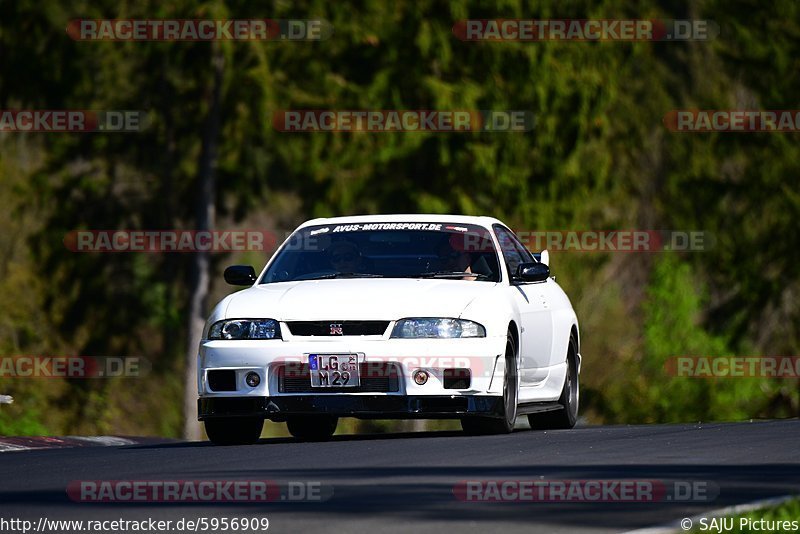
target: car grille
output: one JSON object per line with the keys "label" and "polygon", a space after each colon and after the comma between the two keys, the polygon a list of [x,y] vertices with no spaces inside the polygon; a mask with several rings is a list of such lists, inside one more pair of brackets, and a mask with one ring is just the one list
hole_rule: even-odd
{"label": "car grille", "polygon": [[278,389],[280,393],[328,393],[385,392],[399,392],[400,372],[397,364],[381,362],[365,362],[360,364],[360,385],[356,387],[332,387],[312,388],[310,381],[310,372],[307,364],[290,364],[277,366],[278,380]]}
{"label": "car grille", "polygon": [[[383,335],[389,325],[389,321],[347,321],[325,320],[323,321],[291,321],[286,323],[292,335],[299,336],[353,336],[376,335]],[[339,326],[342,330],[339,334]]]}

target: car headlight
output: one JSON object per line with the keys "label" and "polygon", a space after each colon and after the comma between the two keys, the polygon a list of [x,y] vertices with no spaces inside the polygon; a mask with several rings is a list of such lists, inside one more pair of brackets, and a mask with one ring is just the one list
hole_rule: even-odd
{"label": "car headlight", "polygon": [[212,340],[219,339],[229,340],[250,339],[281,339],[280,329],[278,322],[272,319],[238,319],[236,320],[225,320],[214,323],[209,330],[208,338]]}
{"label": "car headlight", "polygon": [[483,326],[475,322],[467,320],[450,318],[408,318],[397,321],[391,334],[391,338],[469,338],[486,337],[486,332]]}

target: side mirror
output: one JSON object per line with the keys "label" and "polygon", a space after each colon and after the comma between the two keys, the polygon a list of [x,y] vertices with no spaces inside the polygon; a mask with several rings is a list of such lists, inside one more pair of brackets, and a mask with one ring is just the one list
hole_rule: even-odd
{"label": "side mirror", "polygon": [[256,274],[253,267],[248,265],[234,265],[226,268],[224,272],[224,279],[228,284],[240,286],[248,286],[253,284],[256,280]]}
{"label": "side mirror", "polygon": [[550,269],[545,263],[522,263],[518,265],[517,272],[514,278],[517,280],[528,282],[538,282],[545,281],[550,275]]}
{"label": "side mirror", "polygon": [[547,249],[544,250],[538,253],[533,253],[533,257],[538,261],[544,264],[549,266],[549,253]]}

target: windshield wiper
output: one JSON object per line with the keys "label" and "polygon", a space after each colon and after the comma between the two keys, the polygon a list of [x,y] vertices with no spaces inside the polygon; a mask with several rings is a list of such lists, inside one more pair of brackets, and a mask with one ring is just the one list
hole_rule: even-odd
{"label": "windshield wiper", "polygon": [[426,272],[408,276],[414,278],[466,278],[464,277],[479,279],[488,279],[489,276],[479,273],[474,273],[463,271],[436,271],[432,272]]}
{"label": "windshield wiper", "polygon": [[331,273],[323,275],[311,277],[312,278],[303,278],[297,280],[318,280],[325,279],[348,278],[381,278],[385,276],[384,275],[368,273],[339,272],[341,273]]}

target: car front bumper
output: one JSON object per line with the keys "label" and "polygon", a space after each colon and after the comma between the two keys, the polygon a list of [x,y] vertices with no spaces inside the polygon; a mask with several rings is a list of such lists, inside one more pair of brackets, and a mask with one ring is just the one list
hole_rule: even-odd
{"label": "car front bumper", "polygon": [[[279,340],[205,341],[201,343],[198,358],[198,416],[200,420],[212,417],[256,415],[278,420],[292,414],[315,414],[322,413],[365,418],[434,418],[459,417],[465,414],[482,414],[491,416],[497,411],[496,401],[502,398],[503,377],[505,370],[504,354],[506,339],[497,337],[466,339],[411,340],[364,336],[329,340]],[[281,383],[282,366],[308,363],[309,354],[357,354],[361,363],[391,364],[397,373],[397,387],[390,391],[328,391],[324,388],[288,393]],[[223,391],[214,389],[208,372],[226,370],[235,375],[233,388]],[[449,369],[469,369],[470,379],[467,386],[455,389],[444,380]],[[257,372],[262,379],[257,387],[249,387],[244,379],[249,372]],[[419,385],[411,378],[416,370],[425,370],[429,377],[426,383]]]}
{"label": "car front bumper", "polygon": [[[361,363],[390,363],[396,366],[400,375],[400,387],[397,393],[409,395],[434,395],[463,393],[472,394],[501,394],[504,365],[505,338],[496,337],[465,339],[406,340],[402,339],[342,338],[334,341],[278,340],[205,341],[201,344],[198,356],[198,389],[200,397],[217,395],[232,396],[234,391],[216,392],[210,386],[207,377],[210,370],[234,370],[237,374],[235,395],[271,397],[281,395],[277,370],[280,365],[308,363],[308,354],[357,354]],[[470,386],[466,390],[458,392],[444,388],[442,377],[445,368],[469,368],[471,376]],[[426,384],[419,386],[410,378],[417,369],[426,370],[432,377]],[[244,378],[249,371],[258,372],[262,379],[259,387],[251,388],[245,384]]]}

